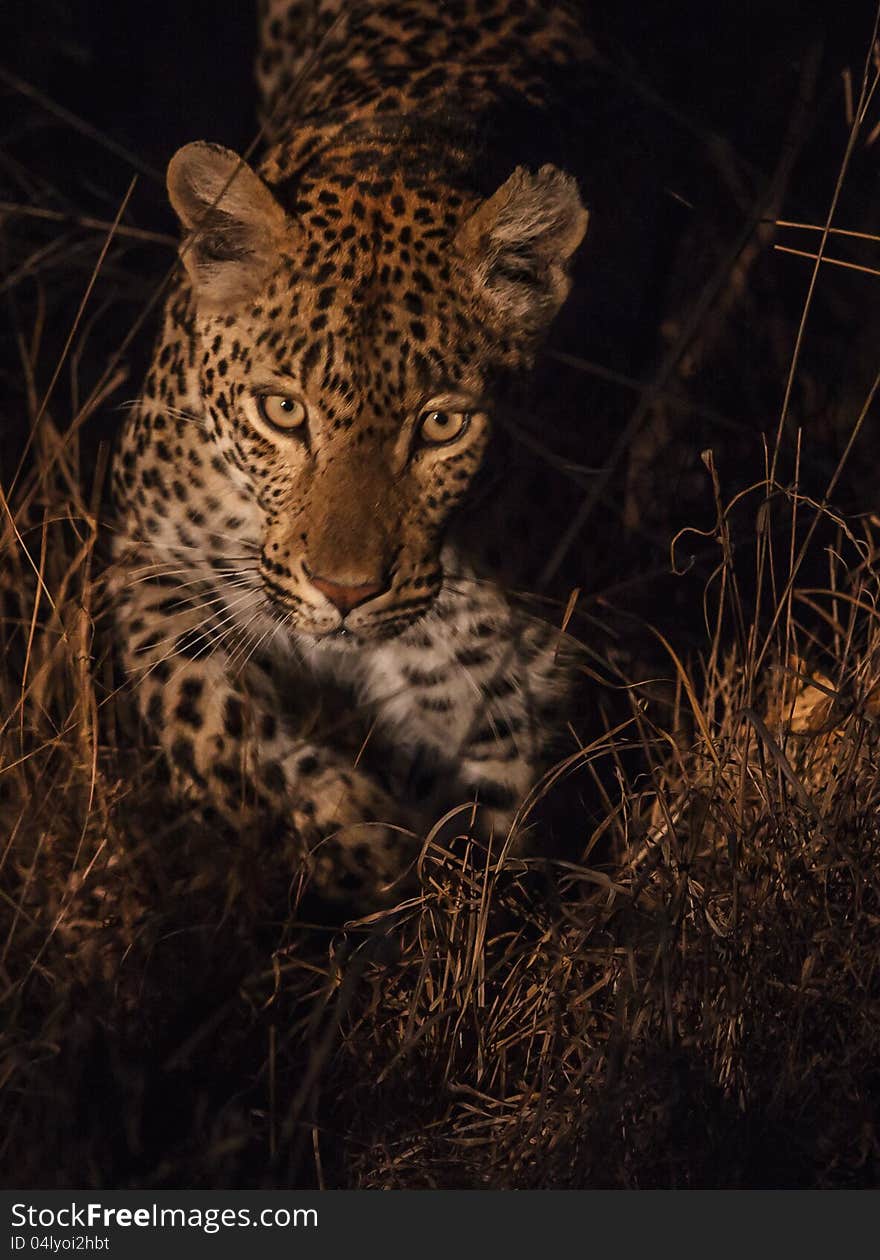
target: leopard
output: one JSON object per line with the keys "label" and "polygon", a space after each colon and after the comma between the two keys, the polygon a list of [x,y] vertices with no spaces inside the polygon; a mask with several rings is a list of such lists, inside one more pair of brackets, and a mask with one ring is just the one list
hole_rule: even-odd
{"label": "leopard", "polygon": [[[479,576],[455,530],[495,440],[496,407],[525,377],[571,287],[571,265],[590,218],[575,176],[550,162],[513,165],[489,188],[497,138],[518,139],[498,118],[542,117],[558,77],[575,75],[592,53],[576,6],[509,0],[261,0],[259,7],[260,156],[256,162],[208,140],[185,144],[168,162],[166,190],[182,229],[179,257],[143,389],[126,419],[114,460],[113,590],[122,661],[144,729],[166,763],[176,793],[232,831],[262,826],[321,898],[365,905],[379,904],[406,885],[432,819],[467,811],[466,824],[501,856],[526,851],[528,802],[543,771],[573,674],[555,625],[517,607],[502,582]],[[365,718],[377,753],[372,763],[314,722],[315,707],[332,690],[345,696],[343,711]]]}

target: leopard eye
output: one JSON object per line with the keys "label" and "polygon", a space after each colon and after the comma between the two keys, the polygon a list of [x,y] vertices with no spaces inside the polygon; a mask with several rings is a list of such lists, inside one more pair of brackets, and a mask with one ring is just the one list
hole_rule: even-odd
{"label": "leopard eye", "polygon": [[422,412],[418,421],[418,433],[423,442],[430,445],[444,445],[452,442],[463,434],[469,424],[471,416],[470,412],[450,411],[429,408]]}
{"label": "leopard eye", "polygon": [[294,431],[302,427],[307,419],[307,412],[304,404],[297,399],[284,395],[257,395],[257,407],[260,417],[273,428],[285,432]]}

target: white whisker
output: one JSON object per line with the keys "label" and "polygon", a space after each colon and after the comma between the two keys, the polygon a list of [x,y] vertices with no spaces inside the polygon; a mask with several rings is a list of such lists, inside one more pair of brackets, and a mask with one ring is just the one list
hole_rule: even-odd
{"label": "white whisker", "polygon": [[[215,633],[219,628],[235,618],[239,614],[230,611],[228,616],[218,622],[214,620],[215,614],[211,613],[194,626],[182,626],[158,641],[150,647],[150,651],[169,643],[176,643],[183,637],[187,637],[189,649]],[[224,603],[227,610],[238,608],[247,600],[253,597],[253,591],[248,591],[237,600]],[[147,673],[151,672],[158,665],[175,654],[173,648],[170,653],[153,663]],[[198,659],[202,652],[191,655],[187,654],[187,659]],[[195,638],[190,637],[203,627],[207,628]],[[134,668],[129,672],[135,672]]]}

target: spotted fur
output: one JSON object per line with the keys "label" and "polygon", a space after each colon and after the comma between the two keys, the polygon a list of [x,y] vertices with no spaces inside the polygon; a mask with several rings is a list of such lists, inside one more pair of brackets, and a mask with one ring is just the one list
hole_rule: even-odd
{"label": "spotted fur", "polygon": [[[115,481],[121,516],[115,577],[126,667],[135,679],[140,708],[182,788],[216,807],[234,825],[261,817],[278,824],[325,893],[370,895],[402,874],[432,810],[474,799],[500,844],[543,763],[553,710],[566,686],[552,629],[513,611],[500,587],[476,578],[449,538],[455,511],[480,469],[491,441],[493,401],[500,384],[525,368],[568,290],[567,266],[588,219],[573,179],[554,167],[517,168],[489,195],[482,189],[481,123],[505,101],[542,110],[553,73],[586,59],[590,49],[565,6],[544,7],[526,0],[263,1],[258,74],[269,146],[257,172],[227,150],[200,142],[184,147],[169,163],[168,192],[184,228],[181,275],[168,301],[153,363],[117,454]],[[348,686],[390,753],[384,783],[309,729],[315,699],[329,686]],[[389,794],[400,759],[428,763],[436,789],[429,803]]]}

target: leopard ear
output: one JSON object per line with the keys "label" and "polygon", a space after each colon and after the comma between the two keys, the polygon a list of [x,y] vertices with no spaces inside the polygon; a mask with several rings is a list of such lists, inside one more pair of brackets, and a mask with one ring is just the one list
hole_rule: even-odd
{"label": "leopard ear", "polygon": [[586,231],[589,215],[582,203],[575,180],[552,165],[544,165],[535,175],[520,166],[489,199],[481,204],[459,230],[456,243],[460,254],[469,266],[479,295],[499,324],[536,334],[549,324],[569,293],[570,283],[566,268]]}
{"label": "leopard ear", "polygon": [[274,265],[287,222],[285,214],[266,185],[236,153],[217,145],[194,141],[177,151],[168,165],[167,186],[170,200],[187,234],[181,246],[181,256],[198,299],[214,306],[234,303],[252,296]]}

